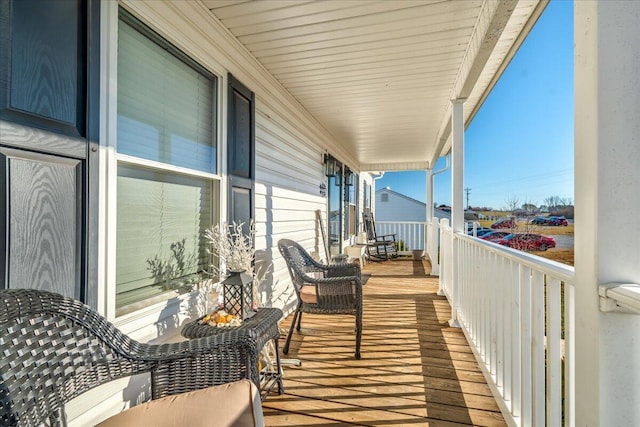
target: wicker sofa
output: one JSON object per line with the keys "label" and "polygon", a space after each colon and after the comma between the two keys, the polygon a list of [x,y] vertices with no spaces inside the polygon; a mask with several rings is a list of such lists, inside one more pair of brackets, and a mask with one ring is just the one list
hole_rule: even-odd
{"label": "wicker sofa", "polygon": [[254,384],[247,379],[247,360],[255,343],[250,335],[226,333],[171,344],[153,345],[140,343],[125,335],[89,307],[75,300],[44,291],[17,289],[0,291],[0,419],[0,426],[66,425],[65,403],[97,386],[116,379],[149,372],[151,380],[151,401],[118,414],[108,425],[191,425],[263,425],[260,397]]}

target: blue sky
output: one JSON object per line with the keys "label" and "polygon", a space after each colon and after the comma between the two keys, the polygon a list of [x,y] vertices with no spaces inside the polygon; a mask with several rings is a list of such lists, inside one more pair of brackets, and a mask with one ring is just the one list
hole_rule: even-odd
{"label": "blue sky", "polygon": [[[472,206],[486,206],[498,209],[505,207],[507,198],[517,197],[521,203],[530,202],[540,206],[546,197],[553,196],[574,199],[573,170],[573,146],[574,140],[573,117],[573,5],[572,1],[552,0],[496,85],[465,133],[465,188],[471,188],[469,201]],[[377,189],[389,186],[393,190],[425,202],[426,177],[424,171],[388,172],[375,184]],[[435,177],[434,202],[451,204],[450,173],[446,172]],[[440,159],[436,169],[444,166],[444,159]]]}

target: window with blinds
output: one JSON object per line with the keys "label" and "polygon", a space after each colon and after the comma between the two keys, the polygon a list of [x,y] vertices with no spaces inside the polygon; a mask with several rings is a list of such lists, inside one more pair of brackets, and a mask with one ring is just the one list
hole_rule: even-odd
{"label": "window with blinds", "polygon": [[[210,260],[202,233],[217,219],[219,183],[215,177],[207,178],[205,173],[216,173],[215,109],[216,79],[134,19],[123,12],[119,20],[118,67],[117,153],[128,155],[119,162],[117,170],[116,292],[116,314],[120,315],[176,294],[175,290],[186,290],[205,279]],[[173,166],[182,167],[178,174]]]}
{"label": "window with blinds", "polygon": [[118,88],[117,151],[120,153],[173,165],[212,173],[216,172],[215,119],[215,78],[174,55],[175,50],[164,45],[159,37],[150,38],[127,21],[133,20],[124,16],[120,19],[118,35]]}
{"label": "window with blinds", "polygon": [[118,170],[116,260],[116,293],[117,307],[144,300],[165,292],[198,283],[204,279],[209,260],[203,235],[206,228],[210,227],[213,221],[213,184],[211,180],[142,168],[137,166],[119,165]]}

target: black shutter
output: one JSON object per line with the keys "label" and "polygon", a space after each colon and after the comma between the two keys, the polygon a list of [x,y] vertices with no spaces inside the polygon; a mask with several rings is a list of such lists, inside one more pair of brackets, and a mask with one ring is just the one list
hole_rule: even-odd
{"label": "black shutter", "polygon": [[255,94],[229,74],[228,125],[227,166],[229,185],[229,220],[238,223],[245,222],[245,232],[250,222],[254,217],[255,150]]}
{"label": "black shutter", "polygon": [[1,210],[0,223],[0,288],[33,288],[50,290],[97,305],[97,230],[99,62],[99,2],[92,0],[0,0],[0,172],[3,178],[0,184]]}

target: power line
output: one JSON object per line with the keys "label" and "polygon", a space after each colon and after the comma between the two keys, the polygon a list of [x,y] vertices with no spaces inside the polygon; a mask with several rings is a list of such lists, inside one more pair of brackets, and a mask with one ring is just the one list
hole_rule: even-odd
{"label": "power line", "polygon": [[470,209],[469,198],[471,192],[471,188],[465,188],[464,190],[466,197],[467,205],[467,209]]}

